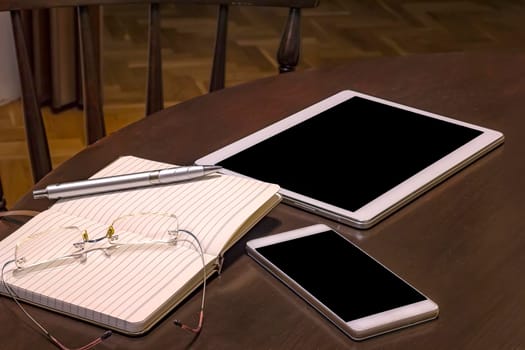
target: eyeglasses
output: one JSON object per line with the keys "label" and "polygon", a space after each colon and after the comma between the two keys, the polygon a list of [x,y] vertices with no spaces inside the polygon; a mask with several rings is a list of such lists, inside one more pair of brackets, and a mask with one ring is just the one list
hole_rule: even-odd
{"label": "eyeglasses", "polygon": [[[8,265],[13,263],[17,266],[14,272],[29,273],[33,270],[53,267],[58,264],[81,263],[88,263],[88,257],[92,252],[101,251],[108,257],[116,251],[127,246],[143,246],[159,244],[168,244],[174,246],[186,243],[199,253],[203,266],[203,283],[201,305],[196,326],[192,327],[177,320],[173,321],[175,325],[190,332],[199,333],[202,328],[205,302],[206,274],[204,253],[199,240],[191,231],[180,229],[177,217],[170,213],[141,212],[122,215],[117,218],[108,226],[105,235],[95,238],[90,238],[87,230],[74,226],[59,227],[32,234],[18,242],[15,247],[14,259],[7,262],[3,265],[1,272],[2,283],[9,294],[29,319],[35,323],[51,342],[61,349],[65,350],[69,349],[51,335],[21,304],[18,297],[12,287],[7,284],[4,278],[4,271]],[[91,342],[77,349],[82,350],[89,349],[111,336],[112,332],[108,330]],[[148,232],[146,237],[130,232],[132,227],[134,232]]]}

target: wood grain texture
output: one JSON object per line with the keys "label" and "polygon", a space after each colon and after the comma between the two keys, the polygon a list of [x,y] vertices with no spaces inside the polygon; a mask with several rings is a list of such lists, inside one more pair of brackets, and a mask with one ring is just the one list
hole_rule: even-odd
{"label": "wood grain texture", "polygon": [[[95,5],[90,5],[83,2],[68,3],[69,7],[77,4],[75,8],[78,20],[78,26],[80,54],[82,103],[85,116],[85,145],[92,144],[106,135],[106,122],[104,117],[99,38],[100,10],[103,5],[122,5],[119,1],[102,1]],[[24,110],[28,145],[34,181],[38,181],[51,169],[51,162],[48,146],[48,137],[42,121],[42,117],[37,103],[39,91],[31,75],[31,65],[35,71],[38,67],[39,60],[31,60],[27,47],[21,21],[21,10],[11,9],[25,6],[32,6],[32,2],[21,5],[0,3],[0,10],[9,8],[12,12],[17,51],[21,69],[21,86],[24,97]],[[147,34],[147,57],[145,66],[147,67],[147,82],[145,92],[145,116],[149,115],[164,108],[161,28],[161,3],[140,2],[148,8],[148,16],[144,30]],[[291,7],[285,30],[283,33],[278,55],[281,66],[278,73],[293,71],[299,59],[300,39],[299,19],[301,7],[318,4],[307,1],[270,1],[262,0],[251,3],[237,2],[231,4],[237,6],[256,6]],[[230,4],[215,1],[179,1],[175,5],[204,5],[219,9],[216,30],[215,48],[211,70],[210,92],[225,88],[228,13]],[[60,2],[45,2],[46,7],[56,8],[65,5]],[[38,8],[41,4],[33,4]],[[43,30],[32,33],[46,32]]]}
{"label": "wood grain texture", "polygon": [[[150,333],[143,337],[133,338],[115,334],[108,340],[108,347],[127,349],[161,348],[224,349],[344,349],[519,349],[525,347],[525,335],[521,316],[525,311],[525,300],[520,291],[525,289],[525,279],[519,278],[525,262],[525,224],[523,220],[525,183],[523,98],[525,94],[525,54],[470,53],[416,55],[357,60],[346,65],[307,70],[258,80],[185,101],[158,113],[152,118],[141,119],[81,151],[42,180],[37,186],[87,177],[123,154],[131,154],[151,159],[179,164],[190,163],[199,157],[346,88],[357,90],[411,106],[502,131],[506,138],[505,144],[475,162],[369,230],[356,230],[285,205],[279,205],[244,238],[248,239],[316,223],[326,223],[339,230],[362,248],[439,303],[441,314],[437,320],[361,342],[352,341],[243,253],[245,239],[228,252],[223,274],[208,284],[204,331],[197,338],[173,328],[172,318],[191,319],[200,301],[198,295],[192,296]],[[14,303],[2,297],[4,312],[0,314],[0,332],[6,348],[33,348],[47,345],[45,338],[25,326]],[[67,344],[80,345],[81,337],[92,338],[102,333],[100,328],[46,311],[30,308],[31,312],[62,337]],[[18,204],[22,209],[45,209],[51,202],[32,199],[28,195]],[[2,234],[9,232],[8,224],[0,224]],[[341,273],[351,273],[352,267],[342,267]]]}
{"label": "wood grain texture", "polygon": [[[427,1],[389,0],[384,1],[324,0],[315,8],[302,9],[301,28],[302,46],[297,72],[319,67],[329,67],[357,60],[388,56],[405,56],[419,54],[461,51],[468,52],[490,51],[495,52],[512,52],[525,50],[525,4],[518,0],[497,1],[493,0],[458,1],[450,0]],[[105,121],[108,134],[144,116],[144,97],[147,60],[147,4],[127,6],[108,5],[103,9],[104,21],[102,31],[102,77]],[[161,30],[163,65],[163,84],[166,107],[207,93],[210,84],[210,73],[216,26],[217,8],[186,5],[161,4]],[[288,10],[284,8],[230,6],[229,12],[228,44],[225,86],[230,87],[249,81],[274,75],[279,66],[276,55]],[[0,171],[8,204],[13,205],[19,197],[29,189],[33,182],[30,170],[19,101],[0,107]],[[53,168],[82,148],[83,140],[82,111],[74,109],[55,114],[44,108],[45,125],[49,135]]]}

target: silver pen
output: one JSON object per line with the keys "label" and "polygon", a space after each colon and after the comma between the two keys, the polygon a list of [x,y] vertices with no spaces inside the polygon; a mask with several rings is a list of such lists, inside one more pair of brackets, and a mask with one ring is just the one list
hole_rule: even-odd
{"label": "silver pen", "polygon": [[183,166],[151,171],[98,178],[49,185],[44,189],[38,189],[33,191],[33,195],[34,199],[44,198],[53,199],[70,197],[121,190],[163,184],[178,182],[202,177],[208,174],[216,172],[222,168],[221,166],[207,165],[196,165],[192,166]]}

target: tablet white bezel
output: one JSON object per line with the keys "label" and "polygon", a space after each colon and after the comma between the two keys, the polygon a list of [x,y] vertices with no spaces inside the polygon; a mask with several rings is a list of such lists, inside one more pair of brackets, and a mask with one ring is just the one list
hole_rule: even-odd
{"label": "tablet white bezel", "polygon": [[[497,146],[503,142],[503,134],[497,131],[432,113],[369,95],[350,90],[344,90],[277,122],[205,156],[197,160],[196,164],[204,165],[208,164],[213,165],[237,153],[277,134],[355,96],[403,109],[425,116],[468,127],[482,132],[479,136],[424,169],[355,211],[347,210],[289,190],[285,188],[281,188],[280,192],[283,196],[283,201],[288,203],[358,228],[367,228],[438,183]],[[225,168],[223,172],[245,176]]]}
{"label": "tablet white bezel", "polygon": [[[248,254],[267,269],[282,282],[303,298],[311,305],[353,339],[361,340],[437,318],[440,309],[437,304],[389,269],[364,251],[367,256],[375,261],[412,288],[418,291],[425,299],[420,301],[353,320],[345,321],[300,285],[262,255],[256,249],[262,247],[311,235],[333,230],[328,225],[318,224],[301,228],[248,241],[246,247]],[[360,302],[354,300],[348,302]],[[352,244],[349,240],[348,244]]]}

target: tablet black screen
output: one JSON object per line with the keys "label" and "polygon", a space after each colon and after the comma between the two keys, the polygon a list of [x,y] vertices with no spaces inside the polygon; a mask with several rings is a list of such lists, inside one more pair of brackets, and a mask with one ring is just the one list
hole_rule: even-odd
{"label": "tablet black screen", "polygon": [[451,123],[359,97],[353,97],[311,118],[219,162],[225,168],[257,179],[278,184],[283,188],[351,211],[355,211],[479,135],[481,131]]}

